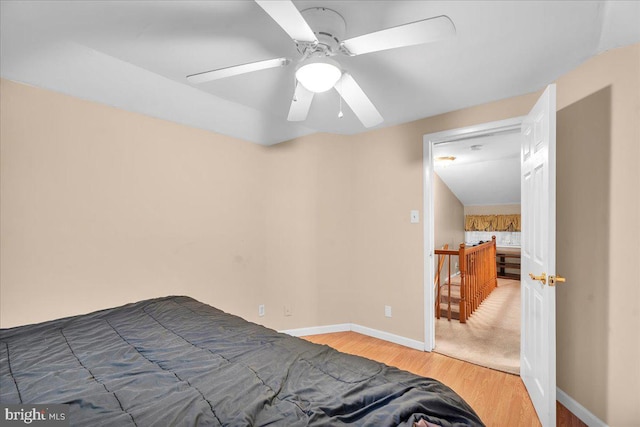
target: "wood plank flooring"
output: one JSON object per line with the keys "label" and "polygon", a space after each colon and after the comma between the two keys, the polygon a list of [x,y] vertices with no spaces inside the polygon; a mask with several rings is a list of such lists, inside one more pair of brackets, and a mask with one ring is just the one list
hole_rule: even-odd
{"label": "wood plank flooring", "polygon": [[[520,377],[475,365],[435,353],[427,353],[352,332],[341,332],[302,337],[311,342],[328,345],[342,352],[361,356],[409,371],[422,376],[435,378],[449,386],[466,400],[475,410],[487,426],[509,427],[530,426],[540,426],[537,416]],[[581,421],[559,403],[557,426],[578,427],[586,426]]]}

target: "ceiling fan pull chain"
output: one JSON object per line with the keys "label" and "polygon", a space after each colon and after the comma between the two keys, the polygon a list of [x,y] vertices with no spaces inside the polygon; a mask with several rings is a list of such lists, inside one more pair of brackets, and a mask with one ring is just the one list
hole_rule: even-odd
{"label": "ceiling fan pull chain", "polygon": [[[339,99],[339,110],[338,117],[339,119],[343,118],[342,105],[342,97],[340,93],[340,91],[338,91]],[[339,83],[340,87],[340,90],[342,90],[342,82],[340,79]]]}
{"label": "ceiling fan pull chain", "polygon": [[297,79],[294,73],[294,91],[293,102],[297,102],[297,97],[296,92],[298,82]]}

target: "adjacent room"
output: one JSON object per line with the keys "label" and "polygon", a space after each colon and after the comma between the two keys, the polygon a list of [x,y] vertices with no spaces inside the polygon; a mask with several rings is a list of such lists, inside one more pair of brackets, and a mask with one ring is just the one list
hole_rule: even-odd
{"label": "adjacent room", "polygon": [[[520,132],[508,131],[481,137],[448,140],[438,143],[433,150],[435,181],[433,186],[434,198],[434,237],[437,271],[435,278],[436,292],[436,352],[509,373],[519,374],[520,354],[520,243],[521,239],[520,144]],[[488,268],[481,281],[488,282],[487,289],[478,301],[473,313],[461,318],[461,308],[465,299],[470,299],[471,284],[461,293],[463,275],[467,281],[477,274],[473,262]],[[460,255],[460,245],[464,243],[465,249],[491,243],[495,236],[495,245],[474,255]],[[460,265],[466,266],[467,275],[461,273]],[[466,256],[470,261],[462,265],[460,259]],[[481,264],[485,255],[489,263]]]}
{"label": "adjacent room", "polygon": [[[44,414],[73,425],[360,425],[444,426],[453,424],[499,426],[634,426],[640,418],[640,282],[629,270],[640,257],[640,2],[606,0],[523,2],[395,0],[85,1],[0,1],[0,406],[6,422]],[[506,347],[489,344],[480,360],[468,355],[479,346],[446,348],[447,338],[466,332],[456,343],[508,336]],[[482,280],[475,252],[493,251],[487,266],[497,280]],[[498,312],[497,322],[483,321],[486,310]]]}

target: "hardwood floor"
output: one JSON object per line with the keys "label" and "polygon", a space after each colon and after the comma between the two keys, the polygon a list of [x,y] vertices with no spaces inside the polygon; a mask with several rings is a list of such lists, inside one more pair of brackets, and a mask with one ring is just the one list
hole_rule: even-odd
{"label": "hardwood floor", "polygon": [[[419,351],[352,332],[334,333],[302,337],[315,343],[328,345],[342,352],[361,356],[409,371],[422,376],[434,378],[446,384],[464,398],[475,410],[487,426],[541,426],[520,377],[482,367],[438,354]],[[557,426],[578,427],[586,425],[558,403]]]}

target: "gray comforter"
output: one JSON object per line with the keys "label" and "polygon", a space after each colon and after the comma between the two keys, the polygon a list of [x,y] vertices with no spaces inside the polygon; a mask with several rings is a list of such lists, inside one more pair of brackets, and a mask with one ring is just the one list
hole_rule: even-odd
{"label": "gray comforter", "polygon": [[475,413],[453,390],[435,380],[422,377],[363,358],[349,355],[259,326],[187,297],[175,296],[144,301],[94,313],[32,325],[0,330],[0,404],[68,403],[70,425],[157,426],[181,425],[226,426],[338,426],[347,424],[361,426],[410,426],[421,419],[442,426],[483,424]]}

